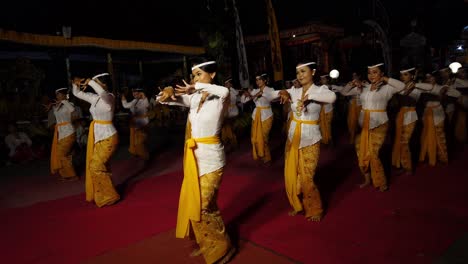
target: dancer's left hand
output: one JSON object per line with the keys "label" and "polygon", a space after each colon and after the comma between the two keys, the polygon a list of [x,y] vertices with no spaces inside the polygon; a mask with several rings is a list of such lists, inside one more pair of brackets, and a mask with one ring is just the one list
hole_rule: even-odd
{"label": "dancer's left hand", "polygon": [[183,86],[177,85],[177,88],[175,89],[177,97],[178,95],[187,94],[193,94],[191,93],[195,92],[195,85],[191,84],[188,84],[184,79],[183,81],[185,85],[186,86]]}

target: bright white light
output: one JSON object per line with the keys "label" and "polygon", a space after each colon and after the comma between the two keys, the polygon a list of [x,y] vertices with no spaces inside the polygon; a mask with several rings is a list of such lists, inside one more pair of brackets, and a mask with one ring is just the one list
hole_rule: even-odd
{"label": "bright white light", "polygon": [[297,37],[295,36],[297,35],[293,34],[293,38]]}
{"label": "bright white light", "polygon": [[449,67],[454,74],[458,72],[458,69],[462,67],[462,65],[458,62],[454,62],[450,64]]}
{"label": "bright white light", "polygon": [[339,77],[339,71],[335,69],[334,69],[330,71],[329,76],[333,79],[335,79]]}
{"label": "bright white light", "polygon": [[458,51],[462,51],[463,50],[463,46],[462,45],[458,45],[457,48]]}

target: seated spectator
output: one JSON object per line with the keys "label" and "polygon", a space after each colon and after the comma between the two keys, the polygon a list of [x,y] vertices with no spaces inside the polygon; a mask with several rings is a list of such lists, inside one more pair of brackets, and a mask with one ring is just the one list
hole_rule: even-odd
{"label": "seated spectator", "polygon": [[10,162],[15,163],[19,163],[29,161],[34,159],[35,155],[32,150],[31,145],[32,147],[32,142],[26,133],[18,131],[16,124],[12,123],[8,125],[8,130],[9,134],[5,138],[5,143],[9,149],[9,155]]}

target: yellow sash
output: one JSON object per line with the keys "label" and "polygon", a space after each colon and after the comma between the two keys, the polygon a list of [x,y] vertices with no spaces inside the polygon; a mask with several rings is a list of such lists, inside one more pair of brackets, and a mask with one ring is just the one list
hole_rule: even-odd
{"label": "yellow sash", "polygon": [[86,200],[89,201],[93,201],[94,199],[94,189],[93,182],[91,177],[90,168],[90,163],[92,159],[94,151],[94,124],[112,124],[112,121],[97,120],[93,120],[90,125],[89,127],[89,131],[87,144],[86,163],[85,189],[86,191]]}
{"label": "yellow sash", "polygon": [[359,161],[359,167],[363,167],[368,165],[370,160],[369,153],[369,136],[370,116],[371,112],[385,112],[387,111],[383,109],[377,110],[362,109],[363,112],[364,110],[364,115],[361,134],[360,141],[360,149],[359,147],[360,154],[362,158]]}
{"label": "yellow sash", "polygon": [[[302,124],[315,125],[319,124],[319,120],[299,120],[293,117],[291,118],[296,124],[292,141],[290,147],[286,152],[285,173],[285,188],[287,193],[288,199],[295,212],[299,212],[303,210],[302,204],[298,197],[299,194],[297,188],[297,181],[299,158],[299,149],[301,137]],[[299,167],[302,177],[308,177],[304,173],[304,169]]]}
{"label": "yellow sash", "polygon": [[425,160],[426,154],[429,156],[429,164],[434,167],[436,163],[436,153],[437,149],[436,142],[436,135],[435,126],[433,118],[433,108],[439,107],[439,105],[435,106],[427,106],[423,118],[423,130],[421,136],[421,149],[419,159],[421,162]]}
{"label": "yellow sash", "polygon": [[409,112],[416,111],[416,107],[402,107],[399,112],[397,116],[396,123],[395,137],[393,146],[392,155],[392,165],[398,168],[400,168],[401,164],[401,138],[403,130],[404,122],[404,118],[405,114]]}
{"label": "yellow sash", "polygon": [[208,144],[219,144],[220,140],[218,136],[210,136],[212,137],[196,138],[190,138],[186,140],[184,151],[184,177],[180,193],[178,213],[176,229],[176,238],[183,238],[189,236],[190,226],[190,220],[196,221],[200,221],[201,209],[201,198],[199,182],[199,176],[194,150],[197,146],[197,143]]}
{"label": "yellow sash", "polygon": [[[258,160],[258,157],[263,157],[264,155],[264,142],[262,125],[261,110],[268,109],[270,108],[270,106],[264,107],[257,106],[256,108],[256,112],[255,117],[253,121],[252,136],[251,140],[253,147],[253,154],[254,160]],[[257,149],[258,146],[258,151]]]}
{"label": "yellow sash", "polygon": [[57,156],[58,133],[58,128],[61,126],[67,125],[71,123],[69,122],[63,122],[55,125],[53,140],[51,150],[51,163],[50,161],[51,173],[53,174],[57,172],[61,167],[60,161],[60,157]]}

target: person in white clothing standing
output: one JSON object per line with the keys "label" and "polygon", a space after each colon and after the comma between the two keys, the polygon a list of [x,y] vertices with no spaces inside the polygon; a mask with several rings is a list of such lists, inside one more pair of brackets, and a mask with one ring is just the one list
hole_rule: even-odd
{"label": "person in white clothing standing", "polygon": [[[85,187],[86,193],[86,200],[90,202],[94,201],[97,206],[100,207],[111,205],[117,202],[120,198],[112,183],[111,174],[109,163],[112,154],[116,151],[118,143],[118,136],[117,131],[112,122],[114,114],[115,102],[114,95],[108,91],[108,85],[110,82],[110,76],[107,72],[95,76],[91,79],[85,79],[75,78],[73,81],[73,94],[78,98],[91,104],[89,111],[91,113],[93,120],[90,125],[87,146]],[[91,87],[96,93],[84,92],[87,87]],[[81,91],[79,87],[83,87]]]}
{"label": "person in white clothing standing", "polygon": [[75,128],[72,124],[72,115],[75,110],[75,106],[68,101],[68,88],[60,88],[55,91],[57,101],[52,108],[56,121],[51,151],[51,161],[50,165],[52,174],[59,174],[62,180],[74,180],[78,179],[72,163],[72,151],[76,138]]}
{"label": "person in white clothing standing", "polygon": [[[307,61],[299,63],[296,67],[296,76],[302,86],[301,88],[294,88],[280,91],[281,102],[290,101],[291,113],[291,123],[289,127],[285,152],[285,187],[289,202],[293,210],[289,215],[295,215],[303,211],[307,220],[312,221],[320,221],[323,216],[323,208],[319,190],[314,180],[315,172],[318,163],[320,152],[320,143],[322,138],[319,121],[322,104],[332,104],[336,99],[335,93],[331,91],[324,85],[318,86],[313,83],[313,77],[315,73],[316,66],[315,62]],[[290,100],[285,100],[284,92]]]}
{"label": "person in white clothing standing", "polygon": [[193,85],[185,82],[185,86],[177,86],[176,92],[170,87],[165,88],[158,97],[158,101],[172,105],[178,105],[188,107],[190,111],[188,116],[190,127],[184,153],[184,179],[181,188],[176,230],[176,237],[181,238],[188,237],[192,230],[200,249],[192,252],[192,256],[202,254],[207,263],[227,263],[235,252],[225,228],[216,200],[225,165],[225,157],[224,148],[219,137],[225,112],[226,102],[229,96],[229,89],[213,84],[216,73],[217,65],[215,61],[199,58],[192,62]]}
{"label": "person in white clothing standing", "polygon": [[268,142],[269,140],[269,135],[273,122],[273,113],[271,107],[271,101],[278,98],[278,92],[267,86],[268,77],[266,74],[256,75],[256,83],[258,88],[249,92],[245,92],[246,100],[254,100],[256,107],[252,114],[252,124],[251,133],[252,151],[254,160],[261,159],[265,165],[271,164],[271,155]]}
{"label": "person in white clothing standing", "polygon": [[[379,63],[368,66],[368,77],[370,84],[364,85],[360,96],[360,100],[362,104],[362,108],[359,118],[359,123],[361,126],[361,132],[357,137],[355,145],[359,163],[359,167],[365,179],[361,187],[367,186],[371,183],[382,192],[388,189],[387,180],[385,176],[384,169],[380,160],[379,155],[380,149],[384,142],[388,128],[388,118],[386,108],[389,101],[393,95],[401,91],[405,88],[405,84],[401,81],[384,76],[384,63]],[[362,86],[358,81],[357,86]]]}
{"label": "person in white clothing standing", "polygon": [[130,109],[131,113],[130,128],[130,135],[129,152],[133,155],[141,158],[145,161],[149,159],[149,154],[147,146],[148,130],[148,124],[149,122],[148,113],[150,105],[148,99],[145,95],[143,88],[133,88],[132,91],[134,99],[131,101],[129,103],[123,94],[121,101],[124,108]]}

